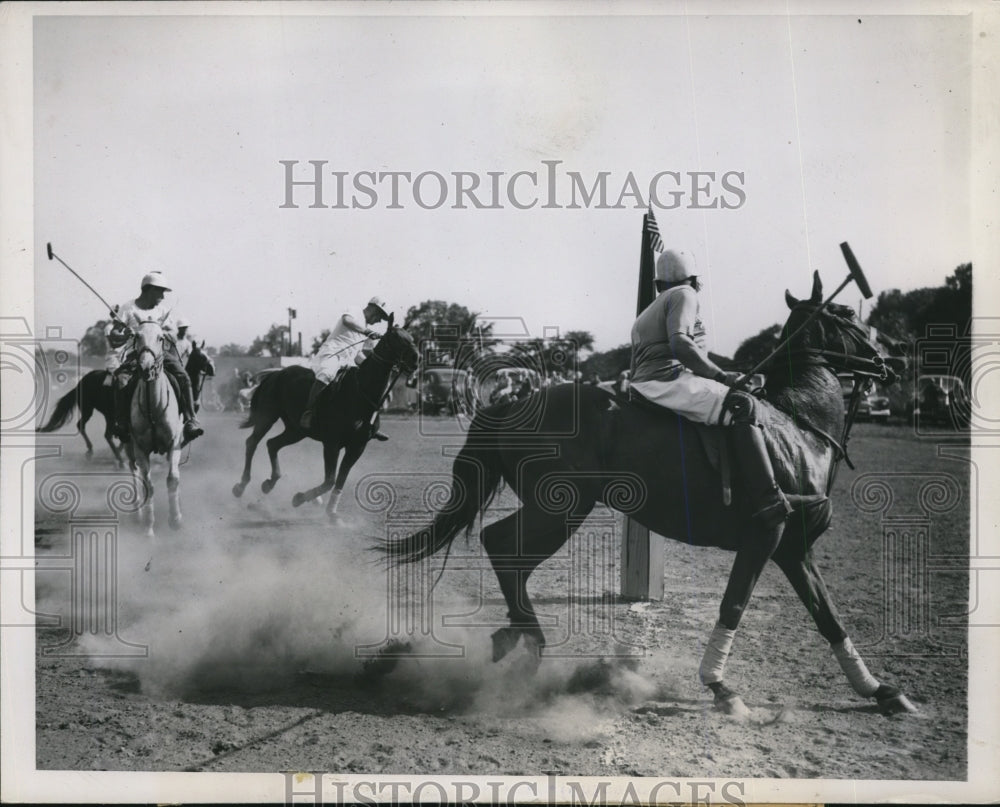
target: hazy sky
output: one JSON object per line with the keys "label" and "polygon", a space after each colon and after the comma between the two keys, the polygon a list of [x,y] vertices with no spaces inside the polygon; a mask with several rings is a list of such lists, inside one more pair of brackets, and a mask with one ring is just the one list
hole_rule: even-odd
{"label": "hazy sky", "polygon": [[[837,244],[849,240],[875,290],[938,285],[960,263],[970,260],[971,20],[962,16],[699,16],[586,17],[245,16],[239,17],[53,17],[36,19],[34,33],[36,328],[59,325],[73,337],[105,313],[100,303],[43,252],[45,241],[114,303],[134,295],[143,272],[159,268],[171,277],[178,309],[209,344],[248,343],[296,307],[305,345],[345,307],[383,294],[399,312],[428,298],[456,301],[488,317],[522,317],[533,336],[549,327],[590,330],[603,350],[627,342],[635,304],[643,200],[626,197],[623,208],[544,208],[544,160],[556,160],[563,206],[574,170],[590,185],[605,171],[612,206],[631,171],[643,195],[658,172],[716,172],[715,197],[723,173],[740,172],[743,203],[734,209],[692,209],[690,184],[678,209],[656,211],[665,243],[695,251],[706,282],[701,304],[713,349],[730,355],[743,339],[786,317],[782,290],[805,296],[815,268],[831,291],[847,273]],[[299,160],[299,179],[312,175],[308,160],[326,160],[325,202],[335,203],[334,171],[346,172],[347,194],[358,172],[438,172],[451,183],[447,204],[423,210],[404,181],[398,208],[390,208],[388,180],[378,184],[378,202],[369,209],[310,209],[312,191],[296,188],[297,209],[286,209],[283,160]],[[455,172],[469,172],[486,184],[489,172],[539,171],[539,192],[523,176],[515,189],[536,207],[520,211],[501,193],[502,209],[453,209]],[[437,183],[430,174],[422,198],[436,201]],[[856,306],[860,295],[851,287],[839,300]]]}

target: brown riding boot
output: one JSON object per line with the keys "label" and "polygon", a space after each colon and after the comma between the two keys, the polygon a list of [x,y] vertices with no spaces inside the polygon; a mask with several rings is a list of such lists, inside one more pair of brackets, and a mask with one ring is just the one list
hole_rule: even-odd
{"label": "brown riding boot", "polygon": [[300,419],[300,427],[307,430],[312,427],[312,420],[315,403],[320,393],[326,386],[325,382],[315,379],[310,389],[304,411]]}
{"label": "brown riding boot", "polygon": [[759,427],[746,422],[736,421],[727,428],[736,459],[737,472],[750,501],[753,520],[766,527],[772,527],[782,524],[793,511],[792,505],[776,483],[770,459]]}

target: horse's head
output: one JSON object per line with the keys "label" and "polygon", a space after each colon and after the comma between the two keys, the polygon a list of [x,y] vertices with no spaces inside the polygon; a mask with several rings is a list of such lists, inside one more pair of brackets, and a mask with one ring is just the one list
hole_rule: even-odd
{"label": "horse's head", "polygon": [[214,363],[210,356],[204,352],[205,342],[204,339],[201,344],[193,343],[191,353],[187,365],[188,374],[202,374],[211,377],[215,377],[215,368]]}
{"label": "horse's head", "polygon": [[157,376],[162,368],[165,342],[167,338],[166,333],[158,322],[154,320],[147,320],[139,323],[137,328],[133,332],[136,360],[140,371],[146,380],[151,380]]}
{"label": "horse's head", "polygon": [[390,314],[387,331],[380,339],[373,352],[379,359],[396,367],[401,373],[412,374],[416,370],[419,363],[420,354],[414,339],[406,329],[394,326],[394,314]]}
{"label": "horse's head", "polygon": [[[855,372],[876,378],[886,384],[897,380],[894,371],[887,366],[878,347],[869,337],[869,331],[859,323],[853,308],[833,303],[822,306],[822,285],[818,272],[814,272],[812,293],[807,300],[799,300],[786,290],[785,299],[791,313],[781,333],[782,341],[788,334],[795,334],[785,354],[779,354],[779,360],[800,358],[808,362],[825,364],[835,371]],[[815,317],[803,327],[809,317]]]}

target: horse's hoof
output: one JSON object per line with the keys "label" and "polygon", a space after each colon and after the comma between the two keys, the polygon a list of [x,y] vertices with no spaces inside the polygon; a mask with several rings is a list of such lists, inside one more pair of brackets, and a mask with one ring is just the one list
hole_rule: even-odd
{"label": "horse's hoof", "polygon": [[183,518],[179,517],[169,519],[169,523],[170,527],[175,530],[180,530],[183,525]]}
{"label": "horse's hoof", "polygon": [[730,689],[723,682],[715,682],[707,684],[714,695],[714,707],[725,715],[741,719],[749,716],[749,711],[739,695]]}
{"label": "horse's hoof", "polygon": [[338,513],[334,512],[332,513],[328,513],[328,519],[331,524],[336,526],[343,525],[344,522],[342,517]]}
{"label": "horse's hoof", "polygon": [[300,506],[306,501],[306,497],[301,493],[295,493],[292,498],[292,505],[296,508]]}
{"label": "horse's hoof", "polygon": [[270,493],[273,488],[275,484],[275,480],[267,479],[262,482],[261,487],[262,493],[266,494]]}
{"label": "horse's hoof", "polygon": [[498,662],[506,656],[516,645],[521,634],[521,630],[510,627],[506,627],[495,631],[492,635],[493,650],[492,657],[493,662]]}
{"label": "horse's hoof", "polygon": [[919,711],[906,696],[897,687],[882,684],[876,692],[875,696],[880,713],[886,716],[908,713],[915,713]]}
{"label": "horse's hoof", "polygon": [[715,699],[715,708],[725,715],[739,719],[747,718],[750,713],[748,708],[739,695],[734,694],[723,699]]}
{"label": "horse's hoof", "polygon": [[232,491],[233,495],[237,498],[241,497],[245,489],[245,484],[241,483],[238,483],[233,486]]}

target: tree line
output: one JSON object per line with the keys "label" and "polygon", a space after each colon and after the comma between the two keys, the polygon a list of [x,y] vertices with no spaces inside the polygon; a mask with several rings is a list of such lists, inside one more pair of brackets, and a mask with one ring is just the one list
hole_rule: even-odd
{"label": "tree line", "polygon": [[[484,355],[506,350],[513,360],[557,374],[581,373],[585,378],[613,379],[630,366],[631,348],[628,342],[606,351],[593,352],[594,336],[587,330],[571,330],[557,338],[513,340],[503,348],[504,340],[494,335],[494,323],[481,320],[479,313],[457,303],[440,300],[427,300],[409,308],[402,324],[420,345],[426,366],[470,366]],[[970,344],[961,338],[969,334],[972,311],[972,264],[960,264],[941,286],[916,289],[906,292],[896,289],[881,292],[864,321],[886,337],[883,343],[898,355],[913,357],[915,342],[940,326],[950,327],[956,336],[953,362],[956,375],[963,376],[968,384],[971,370]],[[247,346],[231,342],[206,351],[212,356],[297,356],[303,353],[300,343],[289,339],[289,326],[275,323]],[[776,323],[743,340],[731,358],[710,352],[711,359],[723,369],[747,371],[772,352],[780,340],[781,325]],[[109,348],[104,333],[108,320],[99,320],[88,328],[80,342],[81,355],[104,356]],[[308,356],[315,352],[331,332],[328,328],[312,339]]]}

